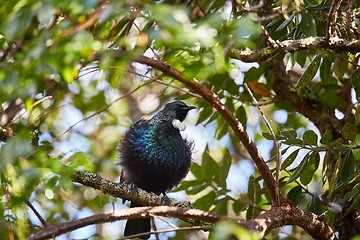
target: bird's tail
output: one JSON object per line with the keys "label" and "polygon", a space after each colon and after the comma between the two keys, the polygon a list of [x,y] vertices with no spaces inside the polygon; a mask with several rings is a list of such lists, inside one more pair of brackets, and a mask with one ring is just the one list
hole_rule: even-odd
{"label": "bird's tail", "polygon": [[[126,224],[124,234],[125,237],[136,234],[150,232],[150,218],[144,218],[140,219],[129,219]],[[144,239],[148,239],[150,238],[150,234],[148,234],[140,237],[138,238]],[[142,205],[138,205],[132,202],[131,201],[130,207],[139,207]]]}

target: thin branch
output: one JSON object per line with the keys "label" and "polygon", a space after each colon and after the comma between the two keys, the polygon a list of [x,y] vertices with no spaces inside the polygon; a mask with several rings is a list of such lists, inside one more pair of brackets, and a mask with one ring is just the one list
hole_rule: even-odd
{"label": "thin branch", "polygon": [[333,50],[352,53],[357,53],[360,48],[360,40],[356,40],[350,41],[344,39],[336,38],[331,38],[329,42],[323,37],[310,37],[297,40],[288,40],[280,42],[276,42],[279,44],[275,47],[272,46],[260,49],[252,50],[241,50],[233,49],[229,54],[230,57],[246,62],[263,62],[279,54],[289,53],[294,52],[301,50],[307,50],[322,49]]}
{"label": "thin branch", "polygon": [[48,227],[49,225],[46,221],[40,214],[32,204],[27,200],[25,202],[28,206],[34,213],[40,221],[44,227]]}
{"label": "thin branch", "polygon": [[342,14],[346,23],[346,28],[353,38],[358,39],[360,38],[360,34],[355,22],[356,16],[356,12],[354,8],[355,6],[355,1],[353,0],[347,0],[342,3],[345,4],[346,4],[346,9]]}
{"label": "thin branch", "polygon": [[329,11],[327,24],[326,28],[326,32],[325,41],[328,42],[329,42],[330,38],[335,38],[337,37],[336,28],[337,13],[341,5],[342,0],[333,0],[331,7]]}
{"label": "thin branch", "polygon": [[146,82],[138,86],[127,93],[119,97],[112,101],[108,104],[102,107],[95,112],[84,118],[78,121],[72,125],[66,130],[62,133],[56,136],[51,142],[52,143],[53,143],[58,139],[63,136],[70,131],[77,125],[80,123],[85,121],[97,115],[106,110],[110,107],[115,103],[124,98],[130,95],[141,88],[142,87],[152,82],[149,82],[151,81],[147,82]]}
{"label": "thin branch", "polygon": [[[237,220],[221,216],[213,213],[207,212],[201,210],[178,207],[170,206],[157,206],[155,207],[143,207],[131,208],[117,211],[113,213],[99,214],[84,218],[75,220],[60,224],[56,226],[50,226],[45,228],[39,233],[31,236],[26,239],[29,240],[37,240],[44,239],[53,238],[60,235],[83,227],[94,224],[98,224],[120,220],[129,219],[135,219],[149,217],[152,215],[161,216],[183,218],[190,218],[208,222],[216,222],[220,220],[229,220],[237,222]],[[210,229],[206,225],[204,229]]]}
{"label": "thin branch", "polygon": [[[259,232],[260,236],[264,237],[267,231],[289,224],[293,225],[297,225],[305,229],[314,239],[329,240],[336,239],[335,235],[329,227],[319,219],[319,216],[307,211],[288,206],[274,207],[252,220],[240,220],[235,218],[231,218],[200,210],[180,207],[166,206],[158,206],[156,207],[139,207],[116,211],[118,212],[103,214],[99,214],[84,218],[70,221],[56,226],[49,226],[45,228],[39,233],[28,237],[27,240],[36,240],[52,238],[60,235],[89,225],[109,222],[113,222],[118,220],[146,218],[152,216],[159,216],[174,217],[182,219],[186,218],[199,220],[203,222],[214,223],[221,221],[226,221],[233,222],[250,230]],[[198,229],[210,230],[212,224],[205,226],[199,226]]]}
{"label": "thin branch", "polygon": [[183,92],[192,96],[196,97],[200,97],[200,95],[193,93],[189,91],[185,90],[184,89],[171,84],[172,83],[167,83],[163,81],[159,78],[155,77],[151,77],[143,74],[138,73],[134,71],[127,70],[127,72],[141,77],[149,79],[162,85],[173,88],[181,92]]}
{"label": "thin branch", "polygon": [[102,2],[92,13],[87,16],[86,17],[85,21],[81,22],[77,24],[76,25],[64,30],[62,34],[63,37],[65,37],[77,31],[86,29],[94,25],[97,21],[101,13],[104,9],[104,6],[108,4],[106,2]]}
{"label": "thin branch", "polygon": [[[53,98],[53,96],[49,95],[51,96],[46,96],[40,99],[32,104],[32,108],[36,107],[36,106],[45,101]],[[27,111],[24,111],[11,121],[10,124],[12,124],[23,116]],[[20,112],[22,109],[19,111]]]}
{"label": "thin branch", "polygon": [[189,227],[179,227],[168,229],[152,231],[153,232],[148,232],[131,235],[128,236],[123,238],[117,239],[119,240],[123,240],[131,238],[131,239],[134,238],[145,236],[151,234],[155,234],[171,232],[182,231],[188,231],[205,230],[209,230],[213,229],[211,227],[201,226],[193,226]]}
{"label": "thin branch", "polygon": [[[276,165],[276,172],[275,179],[278,185],[279,183],[280,168],[281,158],[281,154],[279,141],[278,141],[276,136],[269,122],[259,106],[257,101],[251,90],[246,83],[244,85],[246,89],[250,95],[254,102],[256,106],[266,125],[270,132],[273,137],[275,145],[277,150]],[[279,198],[279,193],[278,191],[277,195],[278,194],[277,198]],[[280,201],[279,199],[277,200]]]}

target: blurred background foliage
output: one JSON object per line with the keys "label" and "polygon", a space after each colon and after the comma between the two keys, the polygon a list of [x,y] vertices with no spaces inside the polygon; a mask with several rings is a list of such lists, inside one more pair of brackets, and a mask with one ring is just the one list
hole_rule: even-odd
{"label": "blurred background foliage", "polygon": [[[341,235],[347,220],[359,227],[360,192],[359,173],[359,136],[360,115],[357,106],[360,96],[360,73],[357,54],[320,49],[302,50],[280,55],[264,61],[246,63],[230,57],[233,50],[260,49],[267,46],[269,37],[277,41],[326,36],[327,14],[333,1],[308,0],[300,1],[260,1],[252,0],[230,1],[219,0],[203,1],[102,1],[98,0],[70,1],[4,0],[0,6],[0,98],[1,102],[0,149],[1,196],[0,213],[0,234],[3,239],[22,239],[39,231],[42,225],[29,206],[34,207],[50,225],[98,213],[124,208],[120,199],[116,199],[72,182],[71,174],[76,170],[96,171],[109,180],[119,181],[117,143],[130,124],[142,117],[148,118],[165,103],[176,98],[197,106],[197,113],[191,113],[186,122],[188,128],[184,135],[195,141],[194,158],[190,174],[170,196],[180,200],[190,200],[196,208],[212,211],[219,214],[251,219],[270,207],[271,200],[262,180],[245,150],[224,119],[207,103],[180,83],[147,66],[133,62],[138,55],[145,55],[163,61],[182,72],[186,77],[195,78],[218,95],[225,104],[243,124],[274,172],[277,148],[269,131],[264,124],[252,98],[243,85],[247,83],[281,143],[281,168],[279,184],[294,205],[325,216],[325,221]],[[269,69],[268,61],[286,68],[288,84],[300,98],[307,100],[309,110],[315,106],[324,110],[315,117],[324,118],[329,111],[337,125],[326,131],[303,115],[303,111],[289,101],[277,98],[276,86],[278,82],[276,69]],[[62,236],[58,239],[113,239],[121,236],[123,223],[118,222],[89,227]],[[270,233],[270,239],[309,239],[302,229],[290,225]],[[210,239],[226,239],[230,234],[252,237],[238,227],[221,223],[211,235]],[[161,235],[160,239],[206,239],[209,233],[186,231]],[[338,19],[338,33],[343,39],[351,40],[359,36],[357,30],[348,28],[345,14]],[[358,13],[360,1],[341,7],[347,11],[349,6]],[[121,50],[121,57],[116,56],[110,50]],[[159,227],[170,227],[159,220]],[[170,220],[180,226],[184,222]],[[94,60],[101,53],[101,61]],[[354,23],[357,29],[358,18]]]}

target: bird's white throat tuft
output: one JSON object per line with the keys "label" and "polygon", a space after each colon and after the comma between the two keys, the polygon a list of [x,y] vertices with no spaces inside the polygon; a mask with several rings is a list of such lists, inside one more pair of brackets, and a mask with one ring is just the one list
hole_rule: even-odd
{"label": "bird's white throat tuft", "polygon": [[173,127],[179,129],[179,131],[184,131],[186,129],[186,125],[177,119],[174,119],[172,122]]}

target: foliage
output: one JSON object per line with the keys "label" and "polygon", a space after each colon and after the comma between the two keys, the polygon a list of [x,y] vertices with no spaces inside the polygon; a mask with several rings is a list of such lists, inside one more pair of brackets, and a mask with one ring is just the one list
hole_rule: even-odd
{"label": "foliage", "polygon": [[[175,98],[198,106],[198,116],[191,116],[187,126],[197,125],[186,134],[195,140],[194,162],[187,177],[173,192],[184,192],[194,207],[219,214],[247,219],[252,219],[271,207],[272,200],[261,174],[255,169],[250,158],[226,120],[208,103],[185,84],[153,68],[137,63],[137,56],[145,55],[161,61],[178,70],[188,79],[196,79],[220,98],[222,102],[246,128],[275,176],[277,157],[282,158],[278,185],[293,205],[325,216],[325,221],[341,236],[346,236],[349,223],[359,226],[360,195],[359,168],[360,84],[359,55],[346,47],[306,45],[284,53],[279,43],[286,40],[295,41],[312,37],[329,37],[328,14],[336,1],[307,0],[303,1],[225,1],[221,0],[201,1],[27,1],[4,1],[0,6],[0,97],[2,103],[0,133],[0,181],[1,185],[0,232],[5,239],[23,239],[39,231],[36,226],[41,224],[29,207],[33,204],[48,224],[55,225],[88,213],[93,214],[120,208],[120,200],[73,183],[72,173],[77,170],[94,171],[111,180],[118,181],[119,170],[116,166],[118,141],[132,122],[151,115],[163,104]],[[335,25],[337,37],[350,42],[359,39],[357,14],[360,6],[359,0],[354,3],[344,1],[340,8],[344,15],[339,15]],[[236,226],[221,221],[210,235],[210,239],[224,239],[231,234],[251,239],[256,238]],[[112,225],[103,225],[81,234],[81,239],[96,236],[111,239],[122,234]],[[273,133],[267,128],[244,84],[249,86],[265,116],[270,120]],[[186,235],[201,236],[201,232],[177,232],[176,235],[163,235],[180,239]],[[302,231],[294,227],[284,233],[289,239]],[[259,59],[253,63],[244,63],[248,51]],[[281,143],[281,156],[277,156],[274,138]],[[263,59],[262,54],[272,54],[270,59]],[[69,232],[67,238],[77,238]]]}

